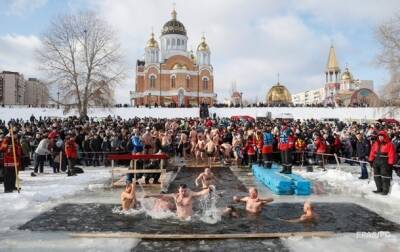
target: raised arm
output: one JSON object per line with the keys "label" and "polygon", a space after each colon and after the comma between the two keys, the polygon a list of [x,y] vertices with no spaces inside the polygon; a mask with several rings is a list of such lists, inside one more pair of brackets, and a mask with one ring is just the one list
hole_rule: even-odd
{"label": "raised arm", "polygon": [[135,183],[131,183],[131,187],[132,187],[130,194],[132,197],[132,198],[135,197],[136,190],[136,186]]}
{"label": "raised arm", "polygon": [[271,202],[275,199],[271,198],[264,198],[266,199],[259,198],[259,201],[263,203],[264,204],[266,204]]}
{"label": "raised arm", "polygon": [[203,173],[202,173],[196,178],[195,183],[196,184],[194,185],[199,186],[199,180],[201,180],[203,176]]}
{"label": "raised arm", "polygon": [[246,203],[248,199],[248,197],[245,197],[241,198],[238,196],[234,196],[233,199],[234,202],[239,203],[241,202]]}
{"label": "raised arm", "polygon": [[197,197],[205,195],[209,193],[210,191],[210,189],[208,188],[201,191],[197,192],[193,192],[190,194],[194,197]]}

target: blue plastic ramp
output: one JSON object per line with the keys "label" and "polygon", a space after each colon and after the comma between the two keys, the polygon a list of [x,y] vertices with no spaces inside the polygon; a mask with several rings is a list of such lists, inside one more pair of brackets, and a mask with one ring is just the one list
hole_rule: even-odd
{"label": "blue plastic ramp", "polygon": [[258,165],[253,164],[252,168],[254,176],[261,182],[269,188],[270,190],[279,195],[289,195],[293,194],[300,195],[311,195],[311,185],[310,181],[298,175],[294,174],[283,174],[279,173],[280,167],[274,164],[272,168],[268,169]]}

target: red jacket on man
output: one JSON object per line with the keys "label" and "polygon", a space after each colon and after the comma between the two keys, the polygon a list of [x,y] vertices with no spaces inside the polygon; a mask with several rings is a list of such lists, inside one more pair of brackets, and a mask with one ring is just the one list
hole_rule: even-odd
{"label": "red jacket on man", "polygon": [[387,131],[380,131],[378,134],[378,138],[381,134],[384,138],[383,142],[380,142],[379,139],[374,142],[371,148],[370,154],[369,157],[369,161],[374,161],[378,152],[379,152],[379,146],[380,148],[380,153],[383,155],[388,157],[388,165],[393,165],[395,162],[396,158],[396,154],[394,145],[389,138],[386,132]]}
{"label": "red jacket on man", "polygon": [[324,138],[323,137],[319,137],[315,140],[314,145],[315,143],[315,148],[317,153],[325,153],[326,151],[326,142]]}
{"label": "red jacket on man", "polygon": [[247,140],[246,144],[244,148],[248,155],[255,155],[255,142],[253,138],[251,137],[250,136]]}
{"label": "red jacket on man", "polygon": [[69,139],[66,143],[65,146],[65,150],[66,156],[69,160],[69,158],[76,159],[78,158],[77,148],[77,144],[76,143],[73,139]]}
{"label": "red jacket on man", "polygon": [[[6,137],[2,142],[0,146],[0,151],[5,153],[4,154],[4,167],[12,168],[15,169],[14,155],[12,146],[12,142],[11,138]],[[20,145],[15,140],[15,144],[16,164],[19,170],[20,167],[22,153],[22,149]]]}

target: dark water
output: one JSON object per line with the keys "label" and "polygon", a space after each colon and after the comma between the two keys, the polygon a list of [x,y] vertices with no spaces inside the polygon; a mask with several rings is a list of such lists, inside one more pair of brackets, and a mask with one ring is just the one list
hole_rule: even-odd
{"label": "dark water", "polygon": [[389,221],[369,210],[355,204],[347,203],[314,203],[316,211],[320,216],[320,222],[316,224],[287,223],[277,218],[290,219],[298,217],[302,212],[302,203],[278,203],[267,206],[259,216],[248,216],[243,212],[241,218],[237,219],[224,218],[216,224],[207,224],[195,218],[191,221],[181,221],[175,218],[161,219],[152,219],[144,214],[132,215],[122,215],[113,213],[112,209],[117,206],[113,204],[62,204],[38,216],[19,228],[35,231],[69,231],[76,232],[107,231],[122,231],[163,234],[168,233],[201,233],[206,234],[213,233],[217,234],[221,233],[284,232],[318,231],[349,232],[400,231],[399,225]]}

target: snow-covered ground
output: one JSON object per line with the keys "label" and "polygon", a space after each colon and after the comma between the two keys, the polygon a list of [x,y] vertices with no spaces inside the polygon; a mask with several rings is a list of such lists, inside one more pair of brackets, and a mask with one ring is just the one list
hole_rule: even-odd
{"label": "snow-covered ground", "polygon": [[[249,115],[255,117],[265,117],[269,111],[273,117],[279,117],[283,114],[290,114],[296,119],[308,119],[313,118],[317,119],[332,118],[337,118],[343,120],[374,120],[382,118],[400,118],[400,111],[389,107],[367,108],[312,108],[290,107],[273,107],[269,108],[265,107],[257,108],[209,108],[210,116],[214,113],[220,117],[230,117],[234,115]],[[142,117],[168,118],[199,117],[199,108],[138,108],[130,107],[128,108],[112,108],[108,109],[100,108],[93,108],[89,109],[89,116],[94,117],[119,116],[123,118]],[[16,107],[0,107],[0,120],[8,120],[14,118],[21,118],[27,120],[32,114],[37,117],[64,117],[78,114],[74,111],[64,114],[62,109],[38,108]]]}

